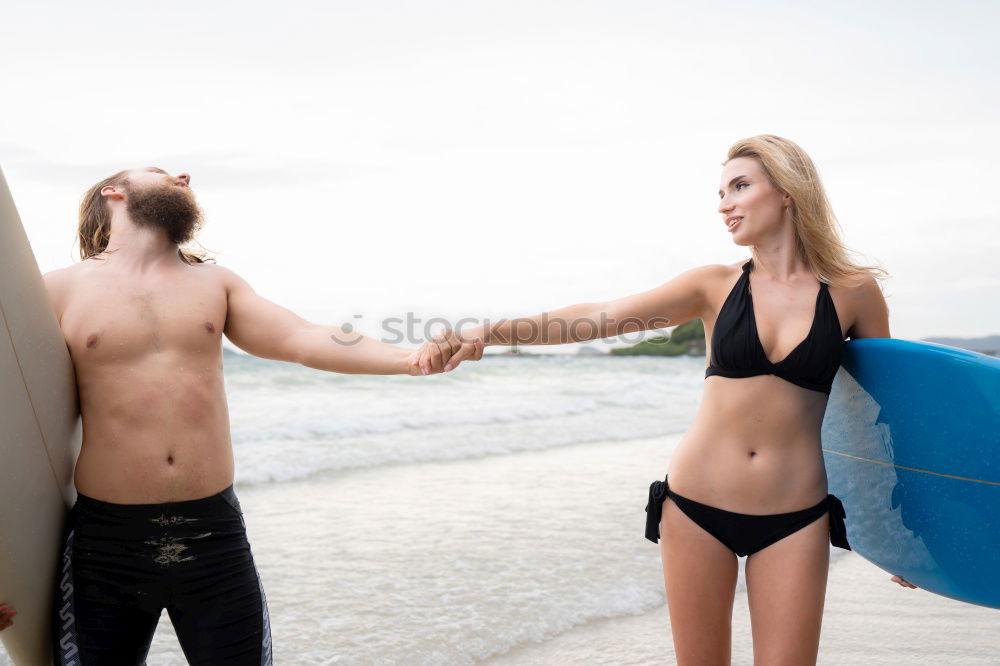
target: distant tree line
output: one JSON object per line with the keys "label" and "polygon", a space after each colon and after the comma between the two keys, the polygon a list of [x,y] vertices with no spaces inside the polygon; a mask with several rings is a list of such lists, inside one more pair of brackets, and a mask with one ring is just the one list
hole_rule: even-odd
{"label": "distant tree line", "polygon": [[610,353],[614,355],[651,355],[672,356],[705,354],[705,337],[703,323],[700,318],[695,318],[674,328],[669,336],[660,336],[654,337],[629,347],[611,349]]}

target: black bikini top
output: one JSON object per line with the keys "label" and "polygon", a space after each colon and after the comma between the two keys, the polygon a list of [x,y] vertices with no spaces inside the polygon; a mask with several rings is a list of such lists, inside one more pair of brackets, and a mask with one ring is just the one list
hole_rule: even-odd
{"label": "black bikini top", "polygon": [[830,394],[833,380],[840,366],[844,341],[837,311],[829,292],[829,285],[821,280],[812,326],[805,339],[778,363],[771,363],[767,358],[758,335],[749,286],[749,273],[753,263],[751,259],[743,265],[741,276],[729,294],[721,309],[712,335],[710,364],[705,373],[705,377],[716,375],[733,378],[741,378],[766,374],[772,374],[801,387]]}

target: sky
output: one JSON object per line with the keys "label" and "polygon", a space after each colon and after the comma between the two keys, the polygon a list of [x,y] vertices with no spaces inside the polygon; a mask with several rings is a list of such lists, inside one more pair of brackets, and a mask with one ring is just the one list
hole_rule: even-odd
{"label": "sky", "polygon": [[774,133],[800,144],[816,163],[846,241],[861,263],[880,263],[892,276],[884,285],[893,337],[912,339],[941,335],[976,336],[1000,333],[997,176],[1000,4],[987,2],[716,2],[569,1],[367,2],[37,3],[7,1],[1,26],[0,163],[43,273],[79,260],[74,245],[79,199],[88,186],[125,167],[158,166],[174,174],[186,171],[207,218],[199,242],[263,295],[318,324],[351,324],[378,338],[388,317],[499,319],[610,299],[650,289],[697,265],[738,262],[750,253],[732,242],[717,210],[722,164],[731,143],[754,134]]}

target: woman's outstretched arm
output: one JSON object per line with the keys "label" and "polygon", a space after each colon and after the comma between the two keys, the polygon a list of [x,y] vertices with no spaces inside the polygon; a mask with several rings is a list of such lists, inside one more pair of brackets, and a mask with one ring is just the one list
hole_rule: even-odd
{"label": "woman's outstretched arm", "polygon": [[480,338],[485,345],[523,345],[562,344],[615,336],[625,333],[675,326],[703,315],[706,307],[708,286],[728,269],[723,265],[716,264],[696,267],[683,272],[664,284],[647,291],[604,302],[577,304],[533,316],[493,322],[455,332],[447,330],[435,340],[453,339],[464,341]]}

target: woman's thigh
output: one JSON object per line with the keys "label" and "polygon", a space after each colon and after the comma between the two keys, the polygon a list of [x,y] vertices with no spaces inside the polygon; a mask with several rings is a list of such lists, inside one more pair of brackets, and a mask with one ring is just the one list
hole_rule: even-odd
{"label": "woman's thigh", "polygon": [[825,514],[814,522],[748,557],[745,572],[756,664],[769,666],[814,664],[817,658],[829,565],[829,515]]}
{"label": "woman's thigh", "polygon": [[660,529],[660,544],[671,627],[678,666],[729,664],[731,651],[732,615],[738,571],[738,563],[736,555],[682,512],[669,497],[663,505]]}

